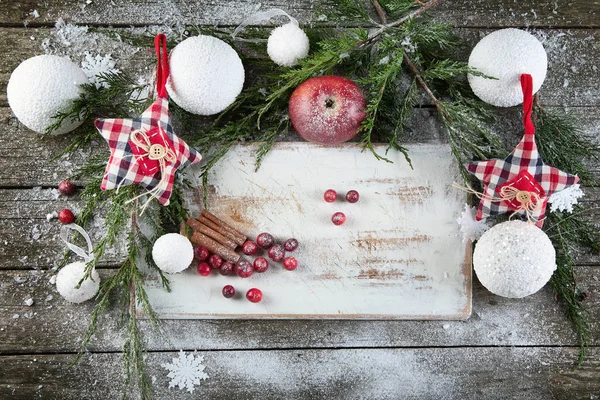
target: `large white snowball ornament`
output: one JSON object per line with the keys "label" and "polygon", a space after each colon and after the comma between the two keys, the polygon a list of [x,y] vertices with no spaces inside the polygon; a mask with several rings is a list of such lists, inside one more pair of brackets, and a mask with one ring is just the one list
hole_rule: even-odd
{"label": "large white snowball ornament", "polygon": [[85,274],[86,263],[82,262],[75,262],[65,266],[61,269],[59,271],[56,277],[56,287],[59,294],[69,302],[80,303],[88,300],[92,298],[98,293],[100,282],[100,277],[95,269],[92,270],[91,277],[93,279],[88,278],[82,282],[79,288],[76,287]]}
{"label": "large white snowball ornament", "polygon": [[278,27],[272,31],[268,39],[267,48],[267,52],[272,61],[281,66],[290,67],[298,64],[298,60],[307,56],[309,51],[309,39],[303,30],[295,22],[291,22]]}
{"label": "large white snowball ornament", "polygon": [[533,94],[539,90],[546,76],[547,68],[547,55],[540,41],[532,35],[522,30],[511,28],[496,31],[484,37],[473,49],[468,62],[468,66],[498,80],[494,80],[469,74],[468,79],[473,92],[483,101],[499,107],[509,107],[523,103],[523,96],[520,81],[520,74],[531,74],[533,79]]}
{"label": "large white snowball ornament", "polygon": [[[80,85],[89,82],[81,68],[66,58],[53,55],[41,55],[23,61],[12,73],[7,86],[7,95],[9,104],[17,119],[30,129],[39,133],[44,133],[47,127],[53,124],[56,120],[52,118],[59,112],[68,110],[72,101],[80,96]],[[54,133],[61,134],[71,131],[79,126],[84,121],[75,121],[65,120]]]}
{"label": "large white snowball ornament", "polygon": [[515,298],[521,298],[533,294],[542,288],[550,279],[556,268],[555,259],[555,250],[549,238],[542,230],[527,222],[516,220],[499,223],[482,235],[476,246],[473,256],[474,269],[480,282],[491,292],[504,297]]}
{"label": "large white snowball ornament", "polygon": [[193,260],[194,254],[193,247],[189,239],[182,235],[175,233],[170,233],[164,235],[157,239],[153,246],[152,253],[153,260],[160,269],[167,273],[178,273],[184,270],[190,265]]}
{"label": "large white snowball ornament", "polygon": [[235,50],[226,42],[211,36],[200,35],[195,37],[191,37],[178,44],[170,53],[169,61],[170,75],[166,86],[170,98],[188,112],[200,115],[211,115],[221,112],[234,102],[236,98],[242,90],[245,77],[242,62]]}

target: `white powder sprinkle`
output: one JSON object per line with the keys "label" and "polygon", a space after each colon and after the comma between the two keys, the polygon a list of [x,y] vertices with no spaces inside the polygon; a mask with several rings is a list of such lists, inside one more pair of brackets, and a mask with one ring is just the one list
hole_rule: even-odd
{"label": "white powder sprinkle", "polygon": [[31,307],[34,303],[34,300],[31,298],[27,298],[29,299],[24,300],[24,304],[27,306]]}

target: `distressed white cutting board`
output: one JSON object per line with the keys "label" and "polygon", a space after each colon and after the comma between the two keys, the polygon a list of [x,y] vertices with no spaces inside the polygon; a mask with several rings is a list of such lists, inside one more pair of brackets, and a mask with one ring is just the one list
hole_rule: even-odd
{"label": "distressed white cutting board", "polygon": [[[337,318],[360,319],[467,319],[471,311],[471,282],[470,247],[462,242],[456,220],[463,208],[465,195],[450,186],[459,179],[458,170],[447,145],[423,144],[408,146],[414,169],[410,169],[401,153],[391,152],[387,155],[394,163],[379,161],[353,144],[326,147],[307,143],[278,143],[265,159],[259,172],[254,171],[255,145],[234,147],[210,173],[209,210],[253,239],[261,232],[270,232],[281,242],[292,237],[299,239],[300,247],[292,254],[300,263],[296,271],[287,271],[279,264],[271,262],[267,272],[244,279],[234,276],[221,276],[215,271],[208,277],[202,277],[192,268],[170,277],[172,292],[167,294],[157,279],[147,279],[146,288],[152,305],[161,318]],[[360,191],[360,202],[353,204],[340,200],[334,203],[325,203],[322,193],[329,188],[335,189],[341,199],[350,188]],[[254,286],[263,291],[263,301],[254,305],[245,299],[245,292]],[[348,221],[342,226],[332,225],[331,216],[336,211],[345,212]],[[237,292],[235,299],[225,299],[220,290],[227,284],[233,285]],[[196,216],[200,210],[201,192],[192,193]],[[377,146],[377,151],[384,154],[385,146]]]}

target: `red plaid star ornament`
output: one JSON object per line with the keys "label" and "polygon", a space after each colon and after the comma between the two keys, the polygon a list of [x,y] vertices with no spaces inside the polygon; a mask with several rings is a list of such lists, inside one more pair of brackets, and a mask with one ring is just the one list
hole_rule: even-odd
{"label": "red plaid star ornament", "polygon": [[523,121],[525,128],[525,132],[522,139],[509,156],[502,160],[487,160],[474,162],[467,165],[467,169],[483,182],[485,188],[476,215],[476,220],[481,220],[487,217],[512,211],[517,214],[526,216],[531,220],[535,221],[538,227],[542,228],[547,202],[552,194],[563,190],[579,182],[579,177],[566,173],[544,163],[539,154],[535,140],[535,128],[531,119],[533,98],[532,93],[533,84],[531,75],[524,73],[521,77],[521,84],[524,96],[523,108],[524,112]]}
{"label": "red plaid star ornament", "polygon": [[199,153],[174,134],[168,109],[167,91],[165,86],[169,73],[168,59],[165,34],[158,34],[155,39],[156,54],[158,59],[157,74],[157,100],[137,119],[97,119],[94,124],[109,145],[111,153],[101,186],[102,190],[117,189],[124,185],[139,184],[147,189],[151,195],[149,201],[156,197],[162,205],[168,205],[171,194],[176,170],[181,167],[199,162],[201,158]]}

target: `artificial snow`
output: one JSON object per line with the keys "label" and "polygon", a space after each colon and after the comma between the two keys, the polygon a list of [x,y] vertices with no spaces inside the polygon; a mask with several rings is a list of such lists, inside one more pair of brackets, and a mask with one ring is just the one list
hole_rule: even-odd
{"label": "artificial snow", "polygon": [[556,267],[555,260],[555,249],[547,235],[533,224],[518,220],[499,223],[482,235],[478,242],[473,255],[473,266],[479,280],[489,291],[500,296],[512,298],[521,298],[537,292],[549,281]]}
{"label": "artificial snow", "polygon": [[490,229],[485,220],[477,221],[475,217],[476,215],[477,209],[466,204],[465,203],[464,210],[461,215],[457,220],[463,239],[463,244],[469,241],[475,241],[479,239],[486,231]]}
{"label": "artificial snow", "polygon": [[242,62],[235,50],[228,43],[211,36],[202,35],[191,37],[181,42],[171,51],[169,59],[170,74],[167,84],[167,90],[172,100],[188,112],[200,115],[212,115],[221,112],[234,102],[242,89],[245,77]]}
{"label": "artificial snow", "polygon": [[86,265],[84,262],[74,262],[63,267],[56,276],[56,287],[61,296],[70,302],[79,303],[86,301],[94,297],[99,290],[100,278],[96,270],[92,269],[91,277],[84,280],[78,288],[77,287],[80,281],[84,276]]}
{"label": "artificial snow", "polygon": [[157,239],[153,246],[152,253],[153,260],[162,271],[169,273],[177,273],[183,271],[190,265],[193,260],[194,253],[192,245],[188,238],[177,233],[170,233],[164,235]]}
{"label": "artificial snow", "polygon": [[523,96],[520,81],[520,74],[531,74],[533,78],[533,94],[539,90],[546,76],[548,64],[547,56],[543,46],[537,38],[525,31],[511,28],[496,31],[483,38],[472,50],[468,63],[469,67],[496,79],[490,79],[469,74],[468,79],[473,92],[483,101],[499,107],[509,107],[523,103]]}
{"label": "artificial snow", "polygon": [[27,298],[29,299],[24,300],[24,304],[29,307],[30,307],[34,304],[34,300],[31,298]]}
{"label": "artificial snow", "polygon": [[[79,97],[80,85],[88,82],[86,75],[78,66],[66,58],[52,55],[41,55],[23,61],[12,73],[7,86],[7,95],[9,104],[17,119],[30,129],[39,133],[44,133],[47,127],[55,122],[54,116],[61,111],[65,111],[70,107],[72,100]],[[60,134],[68,132],[79,126],[84,121],[72,121],[68,119],[53,133]]]}
{"label": "artificial snow", "polygon": [[55,211],[54,211],[51,213],[46,214],[46,218],[47,222],[49,222],[58,217],[58,213]]}
{"label": "artificial snow", "polygon": [[267,52],[272,61],[281,66],[288,67],[294,66],[298,64],[298,60],[307,57],[309,50],[309,40],[306,34],[297,24],[290,22],[290,23],[280,26],[272,31],[268,39],[267,48]]}
{"label": "artificial snow", "polygon": [[99,79],[100,75],[110,73],[118,73],[120,70],[115,68],[116,62],[112,59],[110,54],[104,55],[97,54],[94,56],[90,53],[86,51],[85,57],[81,64],[81,68],[88,78],[90,82],[96,86],[96,88],[107,87],[107,83]]}
{"label": "artificial snow", "polygon": [[160,365],[169,371],[167,376],[172,379],[169,384],[169,388],[173,388],[178,387],[180,391],[185,389],[191,394],[194,390],[196,385],[200,385],[200,380],[205,380],[209,378],[209,375],[204,372],[205,366],[201,364],[204,360],[204,356],[194,356],[194,354],[187,354],[180,350],[179,357],[172,358],[172,363],[164,363]]}
{"label": "artificial snow", "polygon": [[554,192],[550,197],[548,201],[550,205],[550,212],[561,211],[566,211],[572,214],[573,210],[573,206],[578,204],[578,199],[584,196],[584,193],[580,187],[580,184],[575,184],[563,190],[558,192]]}

